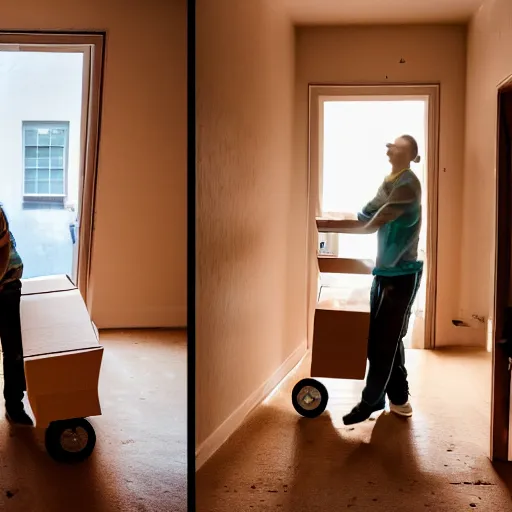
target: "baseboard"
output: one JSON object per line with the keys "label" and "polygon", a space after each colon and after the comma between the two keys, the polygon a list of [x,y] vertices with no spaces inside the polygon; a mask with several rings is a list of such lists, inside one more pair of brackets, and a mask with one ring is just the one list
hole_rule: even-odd
{"label": "baseboard", "polygon": [[254,392],[196,449],[196,472],[209,459],[228,439],[241,425],[246,418],[279,384],[297,365],[308,351],[305,342],[298,347],[292,353],[263,385]]}
{"label": "baseboard", "polygon": [[109,332],[121,332],[128,331],[132,332],[139,331],[145,332],[150,331],[162,331],[167,332],[171,331],[175,332],[188,331],[187,326],[175,327],[110,327],[98,329],[96,325],[92,322],[95,329],[98,333]]}
{"label": "baseboard", "polygon": [[99,330],[140,329],[160,328],[161,329],[175,329],[186,328],[187,324],[187,308],[161,308],[157,309],[149,308],[145,310],[114,310],[99,313],[93,309],[91,318],[97,326]]}

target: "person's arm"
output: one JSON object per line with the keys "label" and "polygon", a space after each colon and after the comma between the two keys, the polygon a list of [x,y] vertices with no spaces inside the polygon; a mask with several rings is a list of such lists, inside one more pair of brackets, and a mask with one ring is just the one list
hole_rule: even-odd
{"label": "person's arm", "polygon": [[373,217],[384,204],[385,200],[385,196],[383,191],[383,187],[381,184],[374,198],[365,205],[359,213],[355,214],[337,214],[333,215],[328,213],[324,216],[316,219],[317,228],[319,232],[331,232],[353,234],[360,234],[372,233],[378,230],[367,226]]}
{"label": "person's arm", "polygon": [[387,201],[366,224],[365,229],[371,230],[370,232],[376,231],[386,224],[395,220],[405,213],[409,206],[418,200],[421,194],[421,190],[412,183],[408,182],[396,185]]}
{"label": "person's arm", "polygon": [[386,198],[384,190],[384,184],[379,187],[379,188],[374,198],[365,205],[357,215],[357,221],[353,223],[353,232],[356,233],[370,234],[376,232],[379,227],[375,222],[376,217],[377,217],[386,205]]}
{"label": "person's arm", "polygon": [[400,217],[407,209],[411,204],[418,200],[418,196],[421,195],[421,190],[416,187],[413,183],[407,182],[401,184],[397,184],[393,190],[385,203],[381,199],[379,192],[376,197],[365,206],[357,216],[357,220],[345,220],[339,227],[340,232],[359,234],[369,234],[374,233],[386,224]]}
{"label": "person's arm", "polygon": [[4,214],[3,210],[0,209],[0,280],[2,279],[6,272],[8,268],[10,256],[10,235],[7,221]]}
{"label": "person's arm", "polygon": [[361,226],[365,225],[358,220],[343,218],[338,219],[334,218],[327,218],[317,217],[316,220],[317,229],[319,232],[330,233],[346,233],[350,234],[353,233],[366,232],[361,230]]}
{"label": "person's arm", "polygon": [[385,193],[381,184],[374,198],[367,203],[353,218],[333,219],[317,219],[317,226],[320,232],[334,232],[352,234],[370,234],[376,232],[378,229],[377,225],[374,225],[374,220],[376,216],[385,205]]}

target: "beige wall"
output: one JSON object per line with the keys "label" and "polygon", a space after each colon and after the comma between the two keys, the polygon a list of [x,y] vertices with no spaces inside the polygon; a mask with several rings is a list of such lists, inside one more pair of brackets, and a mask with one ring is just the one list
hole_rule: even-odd
{"label": "beige wall", "polygon": [[255,0],[248,2],[229,0],[198,0],[197,5],[197,224],[197,289],[196,380],[197,444],[202,443],[269,378],[301,343],[305,346],[305,293],[304,241],[300,227],[305,221],[305,212],[297,211],[292,163],[293,83],[293,31],[286,17],[278,9],[274,0]]}
{"label": "beige wall", "polygon": [[481,8],[474,16],[468,32],[468,63],[466,109],[467,126],[464,183],[464,223],[461,268],[461,307],[470,313],[474,313],[485,316],[492,315],[494,295],[495,229],[495,190],[497,103],[497,85],[512,74],[512,5],[508,0],[484,1]]}
{"label": "beige wall", "polygon": [[3,3],[0,9],[3,30],[15,29],[108,30],[94,239],[93,244],[91,287],[92,291],[92,316],[99,327],[162,326],[182,326],[186,324],[186,17],[186,0],[108,1],[68,2],[64,0],[30,0],[21,7],[16,3]]}
{"label": "beige wall", "polygon": [[[464,136],[466,52],[466,28],[461,26],[382,26],[378,27],[305,27],[297,28],[296,69],[296,103],[297,121],[295,135],[296,180],[302,185],[304,198],[307,179],[308,83],[361,84],[384,83],[440,83],[440,136],[439,159],[439,223],[436,336],[437,346],[463,343],[472,344],[478,341],[472,329],[455,328],[450,321],[459,315],[459,285],[458,272],[460,257]],[[402,57],[406,64],[398,63]]]}

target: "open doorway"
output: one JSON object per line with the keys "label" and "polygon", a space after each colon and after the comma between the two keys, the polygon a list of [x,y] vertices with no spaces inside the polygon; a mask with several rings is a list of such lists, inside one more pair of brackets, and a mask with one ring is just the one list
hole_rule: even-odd
{"label": "open doorway", "polygon": [[[330,99],[323,102],[322,188],[321,193],[323,214],[342,212],[357,212],[373,197],[389,170],[386,152],[386,144],[402,134],[412,135],[418,143],[419,155],[426,155],[426,136],[428,121],[428,98],[382,97],[359,96]],[[365,260],[374,260],[377,252],[377,234],[366,235],[338,234],[319,234],[319,250],[341,258]],[[323,274],[322,279],[324,298],[335,298],[345,290],[370,289],[372,276],[353,274]],[[426,272],[413,307],[404,344],[405,348],[424,348],[425,283],[427,278]],[[427,231],[426,212],[426,170],[424,162],[413,164],[412,168],[422,184],[424,209],[418,256],[422,261],[426,259],[426,235]]]}
{"label": "open doorway", "polygon": [[0,45],[0,95],[8,100],[0,103],[0,177],[2,184],[2,202],[9,219],[11,230],[15,236],[18,250],[23,259],[25,278],[62,274],[68,275],[76,282],[76,268],[79,239],[77,231],[78,212],[80,205],[79,188],[81,152],[83,102],[87,99],[83,94],[84,55],[80,52],[63,52],[3,51]]}
{"label": "open doorway", "polygon": [[99,123],[100,97],[104,36],[97,34],[0,33],[0,94],[5,101],[0,102],[0,173],[3,191],[0,200],[8,217],[11,229],[24,264],[24,277],[28,278],[62,274],[67,274],[78,286],[86,300],[92,234]]}
{"label": "open doorway", "polygon": [[[413,307],[404,344],[406,348],[433,348],[435,343],[434,320],[435,293],[430,293],[435,286],[436,267],[437,187],[435,167],[436,159],[438,86],[363,86],[311,86],[310,190],[317,193],[316,217],[358,212],[372,198],[389,170],[389,163],[386,154],[386,144],[403,134],[410,134],[417,140],[422,161],[411,168],[422,184],[423,220],[418,255],[424,262],[424,276]],[[372,268],[377,252],[377,235],[322,233],[318,235],[316,252],[349,260],[363,260]],[[357,274],[321,274],[318,299],[356,300],[368,302],[372,276]]]}
{"label": "open doorway", "polygon": [[512,461],[512,439],[510,435],[510,425],[512,421],[510,365],[508,355],[499,342],[505,334],[504,330],[508,306],[512,306],[512,143],[512,76],[498,88],[497,137],[496,226],[496,253],[494,283],[494,330],[491,342],[493,361],[491,428],[491,460]]}

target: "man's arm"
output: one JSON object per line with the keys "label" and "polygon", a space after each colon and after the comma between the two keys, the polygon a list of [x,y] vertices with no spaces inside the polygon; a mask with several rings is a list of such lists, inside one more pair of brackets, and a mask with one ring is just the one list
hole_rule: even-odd
{"label": "man's arm", "polygon": [[319,232],[332,232],[352,234],[365,234],[377,231],[377,227],[368,226],[369,223],[385,204],[385,197],[381,185],[374,198],[363,207],[362,211],[356,214],[331,215],[327,214],[325,216],[316,219],[317,228]]}
{"label": "man's arm", "polygon": [[421,191],[410,183],[405,183],[395,187],[388,199],[375,213],[370,213],[372,209],[368,207],[377,204],[377,198],[373,199],[362,211],[358,213],[358,221],[351,221],[350,227],[347,223],[346,228],[351,230],[352,233],[369,234],[374,233],[384,225],[399,218],[407,209],[413,203],[417,200]]}
{"label": "man's arm", "polygon": [[353,234],[368,234],[375,233],[379,228],[401,216],[413,202],[417,201],[421,193],[421,189],[409,181],[404,182],[406,183],[397,184],[388,198],[384,201],[384,195],[382,189],[379,189],[376,196],[357,214],[357,219],[350,219],[346,217],[338,219],[322,218],[317,218],[317,227],[320,232],[333,232]]}
{"label": "man's arm", "polygon": [[6,272],[8,268],[10,256],[10,235],[6,218],[4,212],[0,207],[0,280],[2,279]]}
{"label": "man's arm", "polygon": [[384,225],[395,220],[405,213],[409,206],[418,200],[421,193],[421,191],[411,183],[406,182],[395,187],[391,193],[387,202],[373,217],[368,223],[367,226],[377,230]]}
{"label": "man's arm", "polygon": [[366,204],[358,214],[358,220],[369,222],[379,210],[383,207],[386,202],[386,195],[384,189],[384,184],[382,184],[377,191],[375,196]]}

